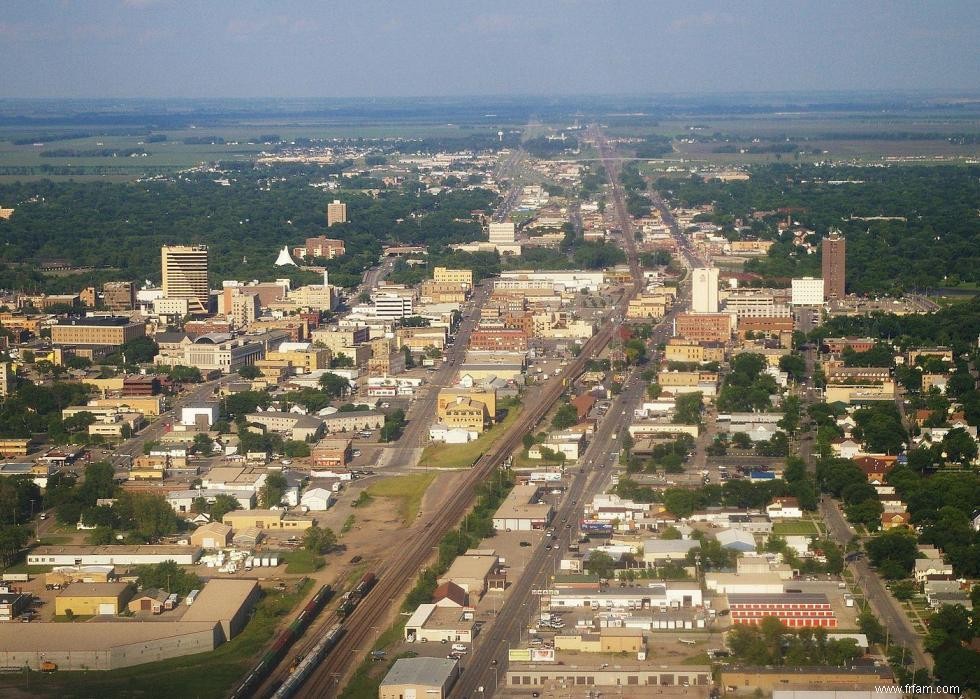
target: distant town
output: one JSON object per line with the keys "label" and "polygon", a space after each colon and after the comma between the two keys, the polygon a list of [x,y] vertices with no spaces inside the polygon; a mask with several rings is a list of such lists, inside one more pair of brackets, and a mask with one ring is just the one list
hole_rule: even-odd
{"label": "distant town", "polygon": [[[185,182],[213,197],[283,191],[277,233],[221,233],[132,246],[102,267],[66,253],[24,270],[8,259],[0,300],[0,487],[1,515],[0,686],[56,693],[73,684],[124,697],[128,681],[165,684],[174,696],[517,697],[686,696],[861,697],[933,682],[977,691],[980,559],[980,477],[978,471],[980,311],[971,282],[943,279],[966,300],[892,273],[894,227],[920,226],[938,241],[944,219],[918,200],[919,223],[899,209],[839,202],[873,176],[889,187],[939,187],[918,170],[828,162],[754,164],[674,160],[671,139],[579,118],[487,133],[478,143],[395,149],[383,143],[310,144],[271,137],[248,164],[212,161],[125,185],[169,196]],[[48,214],[56,191],[27,196],[29,181],[0,210],[0,237]],[[945,195],[975,219],[975,165],[959,164]],[[243,231],[260,219],[207,209]],[[224,276],[228,269],[257,270],[256,276]]]}

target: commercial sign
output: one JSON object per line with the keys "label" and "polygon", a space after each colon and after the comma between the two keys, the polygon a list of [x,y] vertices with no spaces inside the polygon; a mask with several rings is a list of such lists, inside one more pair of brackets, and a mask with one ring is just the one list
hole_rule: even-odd
{"label": "commercial sign", "polygon": [[537,649],[531,649],[530,653],[532,662],[555,662],[555,649],[551,648],[539,648]]}
{"label": "commercial sign", "polygon": [[612,533],[613,530],[611,522],[599,520],[583,519],[581,522],[580,528],[583,532],[598,533]]}
{"label": "commercial sign", "polygon": [[508,652],[508,660],[512,662],[530,662],[531,660],[532,653],[531,649],[511,648]]}

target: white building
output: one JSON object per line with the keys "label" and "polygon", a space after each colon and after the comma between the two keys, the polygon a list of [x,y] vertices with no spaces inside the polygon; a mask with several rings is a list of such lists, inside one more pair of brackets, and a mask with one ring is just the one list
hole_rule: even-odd
{"label": "white building", "polygon": [[794,306],[819,306],[823,304],[824,298],[824,282],[822,278],[805,277],[801,278],[794,278],[791,282],[791,304]]}
{"label": "white building", "polygon": [[334,498],[332,491],[317,486],[306,491],[301,497],[300,504],[312,511],[324,511],[328,509],[333,502]]}
{"label": "white building", "polygon": [[172,545],[143,545],[127,546],[107,545],[103,546],[41,546],[34,549],[28,554],[27,565],[46,566],[71,565],[133,565],[156,564],[171,560],[180,565],[192,565],[200,558],[202,551],[199,547]]}
{"label": "white building", "polygon": [[503,244],[514,243],[516,238],[516,230],[514,222],[498,222],[494,223],[490,223],[488,230],[489,242],[497,244]]}
{"label": "white building", "polygon": [[379,293],[372,296],[376,315],[380,318],[396,319],[407,317],[413,315],[414,302],[412,297],[408,295],[401,295],[389,293]]}
{"label": "white building", "polygon": [[206,428],[210,428],[219,418],[219,406],[216,404],[199,405],[185,406],[181,408],[181,425],[190,426],[202,425]]}
{"label": "white building", "polygon": [[692,289],[692,312],[697,313],[717,313],[719,309],[719,270],[715,268],[697,268],[693,270]]}
{"label": "white building", "polygon": [[442,423],[436,423],[429,429],[429,437],[431,441],[438,442],[443,442],[449,444],[464,444],[479,438],[479,433],[473,430],[469,430],[462,428],[454,428]]}

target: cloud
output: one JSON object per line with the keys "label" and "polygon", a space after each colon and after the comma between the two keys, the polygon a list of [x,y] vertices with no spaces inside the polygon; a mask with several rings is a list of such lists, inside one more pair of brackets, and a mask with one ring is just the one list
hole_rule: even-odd
{"label": "cloud", "polygon": [[706,12],[698,14],[688,15],[676,18],[670,22],[669,29],[674,32],[684,31],[690,29],[696,29],[728,25],[734,24],[735,20],[733,16],[727,13]]}

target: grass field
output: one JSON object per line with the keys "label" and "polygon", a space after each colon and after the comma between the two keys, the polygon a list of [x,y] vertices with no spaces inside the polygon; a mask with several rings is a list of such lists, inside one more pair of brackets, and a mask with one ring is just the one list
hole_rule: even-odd
{"label": "grass field", "polygon": [[432,468],[448,468],[452,469],[469,468],[516,420],[520,412],[520,406],[513,406],[508,409],[506,417],[484,433],[477,440],[464,444],[453,444],[437,443],[428,445],[423,452],[420,463]]}
{"label": "grass field", "polygon": [[773,523],[773,534],[782,536],[789,535],[817,535],[820,533],[814,523],[806,520],[799,521],[781,521]]}
{"label": "grass field", "polygon": [[[360,664],[349,682],[340,695],[341,699],[373,699],[378,696],[378,691],[381,681],[398,658],[403,657],[415,657],[414,651],[394,656],[388,657],[381,661],[373,661],[369,656]],[[407,618],[403,617],[383,633],[375,644],[372,650],[382,650],[402,639]]]}
{"label": "grass field", "polygon": [[324,566],[324,558],[304,549],[300,549],[279,554],[287,563],[286,573],[293,574],[306,574],[314,572]]}
{"label": "grass field", "polygon": [[425,472],[387,478],[371,485],[366,491],[373,497],[383,497],[399,500],[399,512],[406,527],[416,518],[423,496],[437,474],[433,472]]}
{"label": "grass field", "polygon": [[60,697],[66,699],[94,697],[139,697],[146,699],[181,697],[204,699],[225,697],[233,685],[242,678],[272,636],[278,623],[289,614],[312,584],[307,580],[298,590],[287,594],[268,592],[258,605],[252,619],[243,632],[231,641],[218,647],[215,651],[141,665],[125,669],[100,672],[59,672],[48,674],[33,672],[28,677],[23,674],[0,676],[0,696],[5,694],[4,688],[27,691],[27,695]]}

